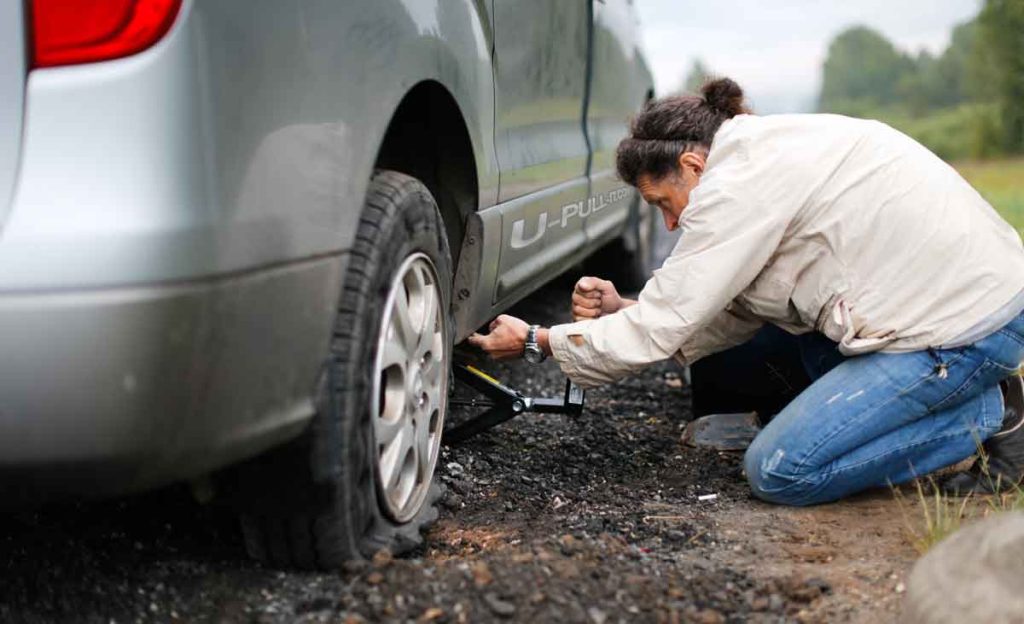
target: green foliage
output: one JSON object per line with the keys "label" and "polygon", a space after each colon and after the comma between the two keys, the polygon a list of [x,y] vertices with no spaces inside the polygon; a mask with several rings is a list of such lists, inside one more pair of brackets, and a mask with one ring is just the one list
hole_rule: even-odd
{"label": "green foliage", "polygon": [[834,110],[838,103],[859,102],[869,105],[887,105],[900,101],[900,84],[914,69],[914,61],[899,52],[884,36],[866,27],[858,26],[849,29],[839,34],[830,45],[827,58],[825,62],[820,105],[823,110]]}
{"label": "green foliage", "polygon": [[839,34],[830,46],[824,69],[820,106],[822,111],[857,114],[896,107],[911,115],[918,116],[934,110],[947,108],[978,99],[975,95],[990,82],[988,64],[980,59],[977,51],[979,27],[972,21],[958,26],[954,29],[949,47],[937,58],[924,51],[913,57],[899,51],[883,36],[865,27],[854,27]]}
{"label": "green foliage", "polygon": [[961,104],[952,108],[942,109],[923,116],[915,116],[902,107],[896,106],[885,108],[853,107],[851,112],[845,113],[858,117],[878,119],[909,135],[945,160],[960,160],[995,157],[1001,153],[1000,144],[1003,133],[998,107],[992,104]]}
{"label": "green foliage", "polygon": [[978,66],[977,57],[980,46],[978,42],[978,28],[975,21],[969,21],[955,27],[952,33],[950,45],[939,59],[939,63],[932,78],[931,88],[937,91],[945,91],[947,97],[935,99],[935,104],[939,106],[947,106],[962,102],[980,99],[978,96],[989,79],[988,72]]}
{"label": "green foliage", "polygon": [[1008,153],[1024,153],[1024,0],[985,0],[979,17],[954,28],[950,44],[938,57],[923,51],[915,56],[899,51],[882,35],[863,26],[851,28],[839,34],[832,42],[823,69],[823,82],[819,105],[821,111],[882,120],[912,136],[945,159],[987,158]]}
{"label": "green foliage", "polygon": [[913,61],[914,70],[903,77],[898,89],[902,102],[911,114],[920,116],[932,110],[946,108],[977,99],[976,94],[984,82],[980,77],[976,61],[976,39],[978,30],[974,21],[954,27],[949,47],[937,58],[924,51]]}
{"label": "green foliage", "polygon": [[978,54],[978,65],[989,68],[992,90],[1000,107],[1004,132],[1003,145],[1007,151],[1019,153],[1024,151],[1024,0],[986,0],[983,8],[977,19],[980,34],[979,41],[985,42]]}

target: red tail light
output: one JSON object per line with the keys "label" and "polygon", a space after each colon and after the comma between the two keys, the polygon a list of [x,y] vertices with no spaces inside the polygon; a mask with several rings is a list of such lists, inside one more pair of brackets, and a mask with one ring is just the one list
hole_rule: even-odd
{"label": "red tail light", "polygon": [[181,0],[34,0],[31,5],[33,50],[33,68],[93,62],[124,57],[146,49],[159,40],[171,27],[181,4]]}

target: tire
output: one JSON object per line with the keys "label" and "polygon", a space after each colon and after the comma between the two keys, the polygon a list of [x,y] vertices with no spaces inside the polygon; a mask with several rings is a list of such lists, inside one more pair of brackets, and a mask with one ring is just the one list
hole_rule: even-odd
{"label": "tire", "polygon": [[330,358],[317,385],[317,412],[310,426],[300,438],[235,470],[231,486],[242,506],[241,522],[247,550],[253,558],[275,566],[314,569],[335,569],[347,561],[368,558],[383,548],[400,555],[422,544],[421,532],[437,517],[436,505],[441,490],[431,481],[439,452],[449,381],[452,332],[449,308],[452,278],[451,259],[444,225],[431,194],[417,179],[393,171],[378,171],[372,177],[346,273],[330,346]]}
{"label": "tire", "polygon": [[586,260],[584,269],[587,273],[612,281],[618,290],[625,292],[636,292],[642,289],[651,275],[656,222],[652,208],[637,195],[631,205],[626,228],[621,237],[610,241]]}

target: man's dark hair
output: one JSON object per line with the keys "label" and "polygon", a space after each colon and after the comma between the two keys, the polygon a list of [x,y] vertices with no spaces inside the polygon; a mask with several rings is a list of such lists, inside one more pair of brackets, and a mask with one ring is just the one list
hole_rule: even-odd
{"label": "man's dark hair", "polygon": [[619,143],[616,153],[616,164],[619,177],[632,186],[637,186],[639,177],[645,174],[656,180],[677,171],[679,155],[687,151],[709,151],[715,134],[723,122],[739,114],[750,112],[745,105],[743,93],[739,85],[729,78],[719,78],[705,83],[701,90],[702,95],[672,96],[650,101],[631,123],[629,136]]}

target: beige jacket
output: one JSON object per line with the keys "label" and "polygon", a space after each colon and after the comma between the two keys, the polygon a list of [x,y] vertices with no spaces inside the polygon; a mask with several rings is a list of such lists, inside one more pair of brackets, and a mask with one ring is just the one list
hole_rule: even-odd
{"label": "beige jacket", "polygon": [[654,362],[674,356],[685,364],[745,341],[767,320],[795,334],[817,330],[839,343],[842,353],[852,355],[881,350],[895,352],[947,345],[1013,300],[1024,288],[1024,249],[1019,235],[949,166],[913,140],[883,124],[831,115],[739,116],[723,124],[713,142],[704,174],[680,220],[682,235],[674,250],[641,291],[637,304],[604,318],[551,327],[550,342],[554,357],[568,376],[585,387],[612,381]]}

